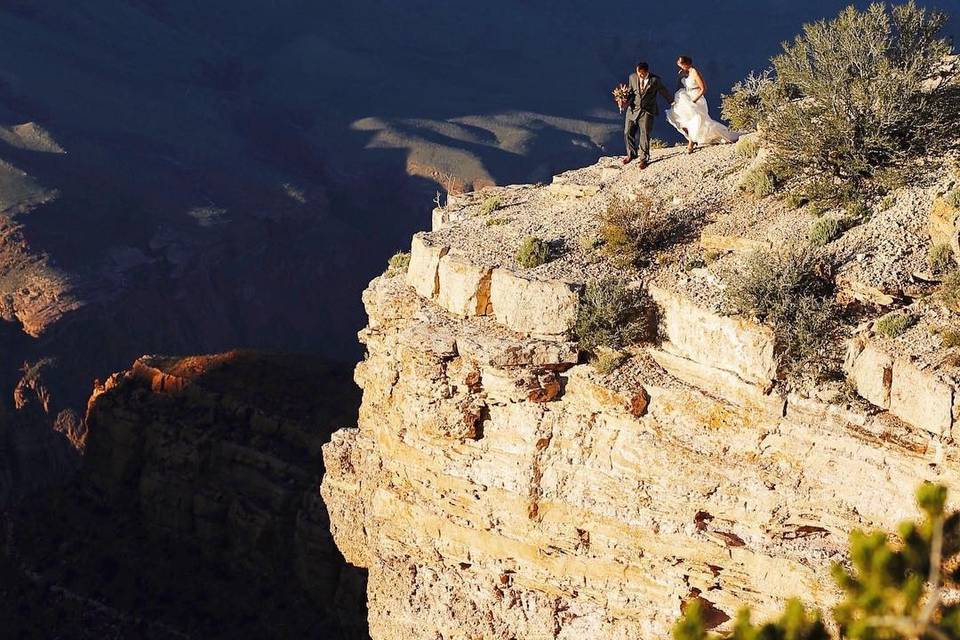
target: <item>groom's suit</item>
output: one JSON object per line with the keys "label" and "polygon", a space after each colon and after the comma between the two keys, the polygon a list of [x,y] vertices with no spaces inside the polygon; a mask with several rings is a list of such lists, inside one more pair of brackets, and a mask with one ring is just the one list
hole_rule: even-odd
{"label": "groom's suit", "polygon": [[640,157],[645,161],[649,161],[649,142],[652,129],[654,116],[659,113],[657,96],[662,95],[668,102],[672,102],[672,96],[658,76],[649,73],[645,79],[641,79],[637,73],[632,73],[628,81],[631,92],[626,111],[624,135],[627,154],[630,159]]}

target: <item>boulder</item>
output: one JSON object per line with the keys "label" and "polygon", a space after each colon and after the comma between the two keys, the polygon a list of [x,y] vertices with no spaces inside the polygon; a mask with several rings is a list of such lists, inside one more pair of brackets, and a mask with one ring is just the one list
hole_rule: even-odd
{"label": "boulder", "polygon": [[447,254],[440,258],[438,265],[438,288],[436,300],[439,305],[451,313],[464,317],[490,314],[490,294],[491,268],[477,266],[458,256]]}
{"label": "boulder", "polygon": [[525,278],[505,269],[498,268],[493,270],[491,278],[490,299],[494,316],[499,323],[515,331],[536,336],[560,336],[567,333],[575,323],[579,302],[579,290],[577,286],[557,280],[540,280]]}
{"label": "boulder", "polygon": [[410,262],[406,277],[406,281],[423,297],[431,299],[437,295],[439,288],[439,281],[438,272],[440,259],[448,253],[450,247],[436,245],[431,242],[425,233],[412,236]]}

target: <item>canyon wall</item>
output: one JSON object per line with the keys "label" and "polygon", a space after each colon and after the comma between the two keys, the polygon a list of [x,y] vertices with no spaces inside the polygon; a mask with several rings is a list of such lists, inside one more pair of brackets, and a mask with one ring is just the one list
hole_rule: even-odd
{"label": "canyon wall", "polygon": [[[848,533],[859,526],[889,528],[914,515],[913,490],[925,478],[960,490],[960,455],[951,434],[958,414],[953,366],[908,358],[903,349],[862,333],[846,347],[849,380],[791,392],[784,386],[774,333],[750,319],[720,316],[707,296],[690,291],[683,268],[662,269],[643,278],[659,323],[657,340],[631,349],[627,363],[608,375],[585,363],[569,334],[592,261],[556,278],[547,266],[531,272],[498,258],[484,261],[478,237],[501,231],[456,203],[434,215],[434,231],[414,237],[409,269],[376,278],[363,295],[370,323],[360,335],[368,354],[354,374],[364,394],[357,428],[339,430],[323,449],[326,471],[322,487],[335,541],[349,563],[368,569],[369,632],[377,640],[406,638],[645,639],[666,637],[685,603],[697,597],[707,605],[712,625],[725,629],[741,605],[752,605],[760,618],[774,614],[791,595],[826,608],[838,596],[828,572],[832,561],[844,561]],[[554,221],[536,202],[557,202],[565,224],[597,194],[618,188],[619,171],[610,165],[574,177],[578,187],[559,177],[551,187],[517,188],[477,195],[474,205],[496,194],[503,215],[525,230]],[[556,241],[569,248],[575,234]]]}

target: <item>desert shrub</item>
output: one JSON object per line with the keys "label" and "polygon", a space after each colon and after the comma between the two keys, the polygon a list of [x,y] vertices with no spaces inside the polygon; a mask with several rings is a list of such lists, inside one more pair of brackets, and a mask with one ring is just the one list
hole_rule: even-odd
{"label": "desert shrub", "polygon": [[590,252],[595,250],[603,244],[603,240],[598,236],[586,234],[578,236],[577,241],[578,246],[585,252]]}
{"label": "desert shrub", "polygon": [[783,199],[784,205],[791,209],[798,209],[808,203],[806,198],[801,195],[794,193],[787,193]]}
{"label": "desert shrub", "polygon": [[754,158],[760,150],[760,144],[754,135],[749,137],[742,137],[736,142],[735,149],[736,156],[737,155],[744,158]]}
{"label": "desert shrub", "polygon": [[938,12],[920,8],[912,1],[896,7],[877,3],[862,11],[849,7],[834,19],[805,25],[801,34],[772,60],[774,75],[759,94],[759,119],[766,143],[776,161],[791,169],[789,190],[803,189],[812,180],[855,188],[864,192],[879,191],[894,173],[901,182],[916,157],[936,157],[957,144],[955,137],[942,134],[953,129],[960,116],[960,91],[951,81],[958,71],[943,64],[952,47],[941,33],[947,17]]}
{"label": "desert shrub", "polygon": [[673,243],[683,234],[689,223],[689,218],[681,214],[671,215],[658,200],[642,195],[632,202],[618,197],[612,198],[602,218],[600,230],[604,253],[625,265],[636,264],[643,256]]}
{"label": "desert shrub", "polygon": [[897,199],[895,194],[889,193],[883,197],[878,205],[878,210],[882,212],[882,211],[886,211],[893,207]]}
{"label": "desert shrub", "polygon": [[703,268],[707,266],[705,259],[698,256],[692,256],[687,258],[684,262],[684,271],[688,272],[696,269]]}
{"label": "desert shrub", "polygon": [[944,198],[947,202],[949,204],[955,208],[960,208],[960,188],[951,191],[944,196]]}
{"label": "desert shrub", "polygon": [[626,286],[623,282],[613,277],[605,277],[588,283],[582,296],[574,328],[574,332],[583,350],[595,353],[603,349],[618,350],[647,339],[651,333],[651,304],[642,290]]}
{"label": "desert shrub", "polygon": [[493,196],[485,199],[481,204],[480,213],[485,216],[493,213],[501,207],[501,200],[497,197]]}
{"label": "desert shrub", "polygon": [[760,121],[760,113],[762,106],[764,93],[772,89],[774,85],[772,70],[768,69],[759,74],[752,72],[743,80],[736,83],[732,88],[732,94],[722,96],[721,109],[721,116],[727,120],[734,129],[743,131],[756,129]]}
{"label": "desert shrub", "polygon": [[527,236],[521,243],[516,254],[516,261],[522,268],[534,268],[542,265],[548,262],[550,258],[550,248],[548,244],[541,239],[534,236]]}
{"label": "desert shrub", "polygon": [[595,370],[602,375],[608,375],[620,367],[628,359],[627,355],[619,351],[611,350],[603,350],[591,358],[590,363]]}
{"label": "desert shrub", "polygon": [[894,312],[884,315],[876,321],[874,325],[874,331],[880,335],[889,338],[894,338],[903,334],[917,322],[917,318],[911,314],[899,312]]}
{"label": "desert shrub", "polygon": [[821,247],[840,237],[844,230],[844,226],[839,219],[832,217],[822,217],[813,222],[810,228],[808,236],[809,242],[814,246]]}
{"label": "desert shrub", "polygon": [[392,277],[396,275],[403,274],[407,272],[410,262],[410,252],[396,252],[388,261],[388,266],[386,274],[388,277]]}
{"label": "desert shrub", "polygon": [[934,245],[928,250],[928,264],[932,272],[936,274],[942,274],[947,272],[953,264],[953,254],[951,246],[945,243]]}
{"label": "desert shrub", "polygon": [[773,328],[784,368],[788,374],[819,354],[836,325],[832,293],[831,265],[808,246],[777,251],[757,251],[746,258],[739,273],[732,277],[724,293],[723,308],[726,313],[748,315]]}
{"label": "desert shrub", "polygon": [[486,219],[485,225],[489,227],[502,225],[509,224],[510,220],[509,218],[499,217],[491,217]]}
{"label": "desert shrub", "polygon": [[848,228],[860,223],[868,220],[872,213],[871,209],[866,203],[861,200],[855,200],[847,202],[844,206],[844,210],[846,214],[846,221]]}
{"label": "desert shrub", "polygon": [[777,176],[772,169],[767,166],[761,165],[748,170],[741,179],[739,186],[740,189],[757,197],[761,198],[769,196],[776,192],[777,186]]}
{"label": "desert shrub", "polygon": [[938,296],[943,303],[952,310],[960,310],[960,271],[954,269],[944,278],[939,291]]}
{"label": "desert shrub", "polygon": [[[957,557],[960,545],[960,513],[946,513],[947,488],[943,485],[924,483],[916,492],[917,503],[923,515],[921,520],[901,522],[895,536],[882,531],[866,532],[856,529],[849,537],[849,566],[837,562],[832,565],[832,576],[842,594],[842,599],[832,610],[839,637],[845,640],[874,640],[951,639],[960,638],[960,608],[945,592],[958,586]],[[798,598],[788,601],[783,614],[776,620],[761,624],[752,623],[749,608],[739,611],[731,636],[709,633],[705,608],[696,598],[688,604],[673,630],[674,640],[713,640],[726,637],[735,640],[827,640],[832,637],[817,610],[808,611]]]}
{"label": "desert shrub", "polygon": [[650,138],[650,149],[662,149],[669,148],[669,145],[664,141],[658,138]]}
{"label": "desert shrub", "polygon": [[945,328],[938,331],[941,339],[941,346],[944,348],[960,347],[960,331],[948,328]]}

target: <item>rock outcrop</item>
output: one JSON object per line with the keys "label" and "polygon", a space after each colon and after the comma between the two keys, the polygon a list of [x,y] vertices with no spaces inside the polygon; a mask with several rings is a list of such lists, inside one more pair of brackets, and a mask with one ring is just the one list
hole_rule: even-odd
{"label": "rock outcrop", "polygon": [[[326,472],[322,487],[334,538],[348,562],[368,569],[369,631],[375,640],[407,638],[642,639],[666,637],[685,603],[696,598],[708,603],[714,623],[724,629],[741,605],[752,605],[760,618],[772,614],[792,595],[828,607],[837,595],[828,571],[831,561],[844,561],[848,533],[855,528],[888,528],[916,512],[911,495],[920,480],[934,479],[960,490],[960,452],[951,436],[956,413],[952,383],[941,381],[943,366],[893,358],[860,336],[848,347],[847,372],[860,397],[845,395],[838,388],[802,389],[785,385],[775,332],[753,320],[720,314],[711,273],[704,269],[697,285],[683,269],[654,267],[643,277],[659,322],[659,340],[636,348],[618,373],[603,375],[582,361],[568,331],[576,318],[580,291],[597,264],[572,250],[556,263],[531,272],[518,269],[505,255],[489,257],[476,248],[499,246],[476,236],[496,233],[475,213],[454,210],[435,215],[435,231],[415,236],[407,279],[384,276],[373,281],[364,296],[370,324],[360,335],[368,353],[354,375],[364,394],[357,428],[338,431],[324,448]],[[618,186],[615,180],[599,190],[523,192],[527,209],[554,201],[568,212]],[[524,231],[552,212],[510,209],[509,214]],[[517,189],[498,192],[504,208],[512,206]],[[611,167],[585,169],[599,179]],[[559,184],[591,183],[582,175]],[[653,265],[681,260],[654,256]]]}

